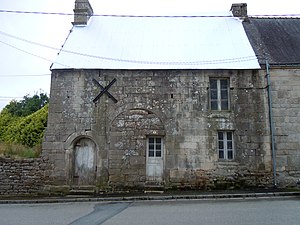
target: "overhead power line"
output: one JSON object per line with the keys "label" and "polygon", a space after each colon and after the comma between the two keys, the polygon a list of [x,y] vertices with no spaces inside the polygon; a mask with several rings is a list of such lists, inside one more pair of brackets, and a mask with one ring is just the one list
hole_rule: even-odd
{"label": "overhead power line", "polygon": [[[211,64],[226,63],[241,62],[257,60],[258,59],[254,56],[246,56],[233,58],[219,59],[210,60],[194,61],[177,61],[179,62],[173,61],[147,61],[139,60],[125,59],[108,57],[83,53],[52,47],[47,45],[35,42],[28,40],[0,31],[0,34],[19,40],[25,42],[54,50],[77,55],[104,60],[129,63],[142,64],[155,65],[153,64],[160,65],[196,65]],[[0,41],[2,43],[16,49],[26,53],[40,58],[49,61],[53,63],[53,61],[37,55],[21,49],[9,44],[2,41]],[[55,63],[59,65],[66,66],[67,68],[71,68],[69,66],[55,62]]]}
{"label": "overhead power line", "polygon": [[32,14],[49,15],[57,15],[70,16],[74,15],[73,13],[69,13],[53,12],[49,12],[33,11],[29,11],[13,10],[0,10],[0,13],[8,13],[25,14]]}
{"label": "overhead power line", "polygon": [[9,99],[18,98],[22,98],[24,97],[19,97],[5,96],[0,96],[0,99]]}
{"label": "overhead power line", "polygon": [[[92,16],[103,17],[143,17],[148,18],[146,17],[153,18],[159,17],[168,18],[215,18],[234,17],[230,15],[128,15],[108,14],[95,14]],[[48,15],[71,16],[74,16],[74,13],[54,12],[31,11],[11,10],[0,10],[0,13],[6,13],[27,14]],[[300,15],[300,14],[264,14],[260,15],[249,15],[249,17],[299,17]],[[83,14],[81,15],[85,15],[87,14]],[[80,15],[82,14],[77,14]]]}
{"label": "overhead power line", "polygon": [[[17,47],[13,45],[7,43],[0,40],[0,44],[1,43],[17,50],[30,55],[41,59],[49,62],[54,63],[54,61],[46,58],[42,56],[32,53]],[[57,64],[68,67],[69,69],[69,66],[62,64],[56,62]]]}
{"label": "overhead power line", "polygon": [[0,75],[0,78],[5,77],[5,78],[8,77],[32,77],[45,76],[49,76],[52,74],[12,74],[10,75],[6,74],[4,75]]}
{"label": "overhead power line", "polygon": [[21,41],[26,42],[30,44],[36,45],[47,48],[58,51],[61,49],[59,48],[58,48],[47,45],[35,42],[19,37],[12,35],[2,31],[0,31],[0,35],[1,34],[8,37],[16,39]]}
{"label": "overhead power line", "polygon": [[20,99],[24,98],[22,97],[8,96],[0,96],[0,101],[3,102],[9,102],[13,100]]}
{"label": "overhead power line", "polygon": [[54,62],[53,61],[41,56],[37,55],[33,53],[31,53],[22,49],[19,48],[13,45],[7,43],[0,40],[0,44],[1,43],[15,49],[30,55],[37,57],[50,62]]}

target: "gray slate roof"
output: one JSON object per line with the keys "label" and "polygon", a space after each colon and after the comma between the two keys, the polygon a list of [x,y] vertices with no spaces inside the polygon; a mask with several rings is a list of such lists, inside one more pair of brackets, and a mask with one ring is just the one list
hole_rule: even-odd
{"label": "gray slate roof", "polygon": [[295,64],[300,64],[300,18],[249,18],[249,20],[242,23],[251,44],[261,64],[264,64],[266,59],[268,60],[270,64],[282,64],[286,65]]}

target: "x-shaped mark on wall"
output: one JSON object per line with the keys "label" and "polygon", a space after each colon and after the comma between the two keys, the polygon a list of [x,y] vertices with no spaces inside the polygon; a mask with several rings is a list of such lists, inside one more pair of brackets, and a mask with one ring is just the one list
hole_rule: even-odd
{"label": "x-shaped mark on wall", "polygon": [[93,102],[96,103],[103,94],[108,94],[106,95],[110,98],[116,103],[118,102],[116,98],[113,98],[115,97],[108,92],[110,91],[108,91],[111,86],[116,82],[116,78],[115,78],[105,87],[103,87],[97,80],[93,79],[94,83],[102,89],[102,91],[94,98]]}

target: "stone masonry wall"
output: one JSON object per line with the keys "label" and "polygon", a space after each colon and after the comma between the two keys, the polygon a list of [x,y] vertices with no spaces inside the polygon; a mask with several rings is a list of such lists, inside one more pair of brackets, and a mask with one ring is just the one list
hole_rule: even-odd
{"label": "stone masonry wall", "polygon": [[[121,186],[126,187],[144,186],[147,182],[146,171],[146,159],[147,137],[154,135],[162,137],[164,141],[164,160],[163,187],[170,187],[189,186],[198,188],[208,186],[215,187],[230,184],[240,186],[269,186],[272,182],[270,143],[270,136],[267,109],[267,96],[264,77],[260,75],[258,71],[246,70],[148,70],[141,71],[128,70],[58,70],[52,72],[51,96],[49,110],[48,126],[43,145],[43,155],[48,157],[55,169],[51,176],[54,185],[72,185],[72,168],[75,142],[80,138],[88,138],[94,141],[97,147],[97,156],[96,185],[115,187]],[[230,109],[225,111],[212,111],[209,107],[209,78],[228,78],[230,82]],[[234,132],[234,160],[218,160],[217,135],[218,130]],[[116,104],[105,92],[95,104],[92,100],[100,93],[101,89],[92,79],[96,80],[105,88],[113,79],[117,81],[107,90],[117,100]]]}
{"label": "stone masonry wall", "polygon": [[50,173],[48,166],[50,166],[42,159],[18,159],[0,158],[0,196],[9,196],[20,195],[24,196],[28,195],[32,196],[33,195],[43,194],[45,185],[48,181],[49,176],[46,175]]}
{"label": "stone masonry wall", "polygon": [[294,68],[277,68],[271,67],[270,72],[271,86],[272,90],[273,108],[272,107],[275,130],[275,146],[277,163],[278,185],[281,186],[295,186],[300,177],[300,69]]}

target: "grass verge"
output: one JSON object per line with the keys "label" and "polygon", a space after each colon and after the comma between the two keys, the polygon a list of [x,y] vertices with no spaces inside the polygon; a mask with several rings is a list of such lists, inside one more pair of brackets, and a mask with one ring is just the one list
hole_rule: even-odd
{"label": "grass verge", "polygon": [[42,147],[39,145],[32,147],[28,147],[20,144],[16,144],[0,143],[0,157],[13,158],[36,158],[40,156]]}

